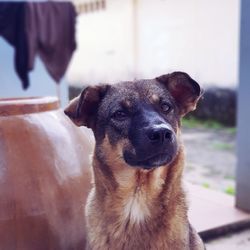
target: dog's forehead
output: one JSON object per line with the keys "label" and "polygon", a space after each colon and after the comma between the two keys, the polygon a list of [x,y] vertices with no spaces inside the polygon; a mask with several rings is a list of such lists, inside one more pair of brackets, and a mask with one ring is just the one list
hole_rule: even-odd
{"label": "dog's forehead", "polygon": [[167,97],[168,95],[167,91],[159,84],[158,84],[156,80],[137,80],[139,81],[127,82],[121,82],[117,84],[111,86],[109,93],[108,99],[110,99],[113,103],[114,101],[118,102],[135,101],[149,99],[155,99],[155,101],[163,95]]}

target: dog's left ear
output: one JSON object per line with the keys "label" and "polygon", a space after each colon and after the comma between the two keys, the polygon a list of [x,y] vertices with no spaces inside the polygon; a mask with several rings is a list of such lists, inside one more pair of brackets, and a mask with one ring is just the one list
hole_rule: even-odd
{"label": "dog's left ear", "polygon": [[64,113],[78,126],[85,126],[89,128],[94,129],[95,126],[97,113],[99,105],[101,101],[105,95],[109,86],[110,85],[100,85],[98,86],[90,86],[84,89],[80,95],[72,100],[66,108],[65,107]]}
{"label": "dog's left ear", "polygon": [[160,76],[156,78],[157,81],[163,84],[174,98],[176,101],[179,108],[180,114],[182,116],[195,109],[197,103],[203,92],[198,83],[192,79],[189,75],[183,72],[173,72],[173,73]]}

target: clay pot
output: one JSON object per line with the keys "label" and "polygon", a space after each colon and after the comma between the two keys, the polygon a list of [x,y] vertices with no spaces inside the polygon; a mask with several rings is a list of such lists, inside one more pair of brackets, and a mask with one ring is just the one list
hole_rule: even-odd
{"label": "clay pot", "polygon": [[58,99],[51,97],[44,98],[14,99],[0,99],[0,250],[57,250],[64,249],[71,250],[84,249],[85,238],[84,205],[90,188],[89,155],[92,150],[92,143],[87,132],[74,126],[59,108]]}

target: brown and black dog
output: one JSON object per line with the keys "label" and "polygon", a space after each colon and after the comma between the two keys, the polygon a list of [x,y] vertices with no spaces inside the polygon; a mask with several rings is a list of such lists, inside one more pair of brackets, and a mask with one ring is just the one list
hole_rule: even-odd
{"label": "brown and black dog", "polygon": [[94,182],[93,187],[89,195],[86,207],[87,235],[88,249],[99,250],[123,250],[164,250],[205,249],[200,238],[188,221],[185,194],[182,187],[182,177],[184,162],[183,146],[180,137],[180,121],[183,116],[194,109],[201,95],[201,87],[188,74],[181,72],[175,72],[148,80],[138,80],[131,82],[123,82],[112,85],[108,84],[86,88],[79,97],[75,98],[64,111],[77,126],[87,126],[93,130],[96,142],[93,160],[93,176]]}

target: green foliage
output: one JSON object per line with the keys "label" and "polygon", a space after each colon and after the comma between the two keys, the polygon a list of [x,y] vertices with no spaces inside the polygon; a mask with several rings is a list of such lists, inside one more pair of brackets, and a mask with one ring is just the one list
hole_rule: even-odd
{"label": "green foliage", "polygon": [[229,186],[223,191],[226,193],[230,195],[235,195],[235,188],[233,186]]}
{"label": "green foliage", "polygon": [[232,150],[233,149],[233,145],[226,143],[222,143],[216,142],[218,143],[215,143],[212,145],[214,149],[221,150]]}
{"label": "green foliage", "polygon": [[205,188],[210,188],[210,187],[209,183],[206,182],[201,185]]}
{"label": "green foliage", "polygon": [[237,130],[236,131],[236,127],[229,127],[231,128],[226,128],[227,132],[231,134],[236,134]]}
{"label": "green foliage", "polygon": [[231,180],[235,180],[235,177],[230,175],[226,175],[225,174],[224,179]]}
{"label": "green foliage", "polygon": [[217,129],[224,129],[230,133],[234,134],[235,132],[236,134],[236,128],[234,127],[227,127],[220,123],[216,121],[212,120],[207,120],[203,121],[195,118],[193,117],[189,117],[187,118],[183,118],[182,121],[182,126],[188,128],[200,128]]}
{"label": "green foliage", "polygon": [[201,126],[201,121],[198,120],[193,118],[188,118],[190,119],[186,118],[183,118],[181,122],[183,127],[190,128],[196,128]]}

